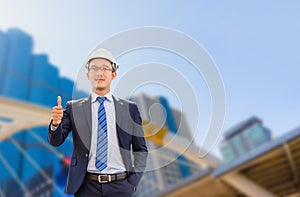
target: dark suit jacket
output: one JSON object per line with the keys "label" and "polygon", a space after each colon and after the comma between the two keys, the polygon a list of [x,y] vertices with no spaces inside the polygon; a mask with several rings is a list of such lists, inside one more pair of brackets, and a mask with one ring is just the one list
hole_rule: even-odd
{"label": "dark suit jacket", "polygon": [[[91,95],[90,97],[78,100],[69,101],[67,103],[61,123],[56,131],[51,131],[50,125],[48,131],[48,140],[51,145],[58,146],[62,144],[72,130],[73,138],[73,150],[65,190],[66,193],[73,194],[77,192],[82,184],[86,175],[91,141],[92,120],[91,107]],[[137,186],[141,178],[146,165],[147,152],[147,147],[145,142],[144,135],[141,125],[141,117],[136,104],[130,101],[129,101],[113,97],[116,114],[116,127],[119,143],[121,155],[127,171],[128,176],[128,180],[132,185]],[[132,162],[130,150],[133,152],[133,160]]]}

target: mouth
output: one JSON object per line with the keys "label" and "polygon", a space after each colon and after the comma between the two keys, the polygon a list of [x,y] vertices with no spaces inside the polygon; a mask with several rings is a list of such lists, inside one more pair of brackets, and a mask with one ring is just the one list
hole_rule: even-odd
{"label": "mouth", "polygon": [[94,81],[100,82],[104,81],[104,79],[97,79]]}

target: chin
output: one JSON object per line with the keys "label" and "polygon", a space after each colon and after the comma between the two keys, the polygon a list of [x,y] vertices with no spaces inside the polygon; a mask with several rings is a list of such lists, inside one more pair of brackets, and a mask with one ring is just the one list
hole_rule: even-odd
{"label": "chin", "polygon": [[96,90],[101,91],[105,90],[107,88],[103,87],[96,87]]}

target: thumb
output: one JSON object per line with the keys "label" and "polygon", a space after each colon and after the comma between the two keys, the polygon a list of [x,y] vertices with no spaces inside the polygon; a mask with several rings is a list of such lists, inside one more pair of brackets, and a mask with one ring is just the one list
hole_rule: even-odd
{"label": "thumb", "polygon": [[61,102],[61,96],[58,96],[57,99],[57,105],[58,107],[62,107]]}

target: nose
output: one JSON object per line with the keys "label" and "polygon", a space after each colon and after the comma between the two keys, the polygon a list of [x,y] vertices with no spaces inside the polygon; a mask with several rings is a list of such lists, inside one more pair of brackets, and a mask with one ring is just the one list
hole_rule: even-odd
{"label": "nose", "polygon": [[103,72],[103,70],[98,70],[96,73],[97,76],[102,76]]}

